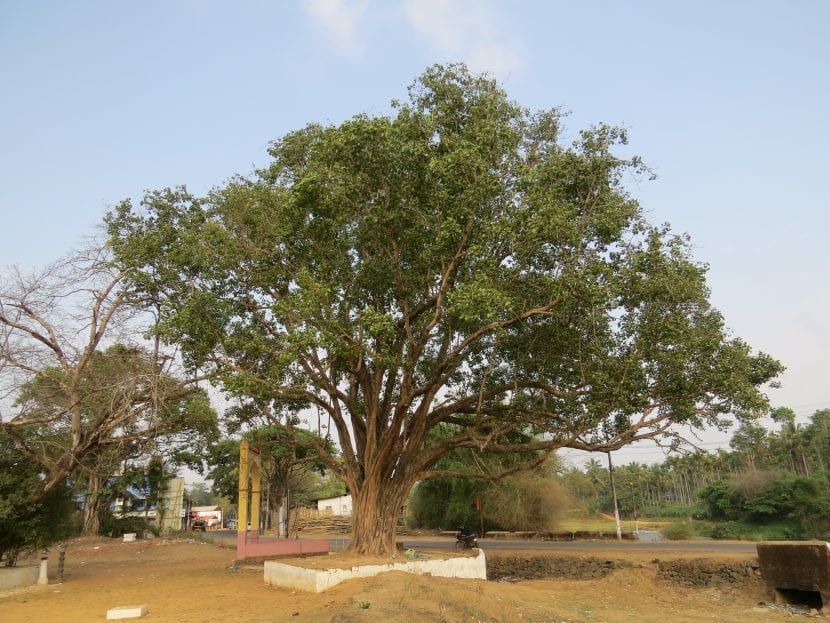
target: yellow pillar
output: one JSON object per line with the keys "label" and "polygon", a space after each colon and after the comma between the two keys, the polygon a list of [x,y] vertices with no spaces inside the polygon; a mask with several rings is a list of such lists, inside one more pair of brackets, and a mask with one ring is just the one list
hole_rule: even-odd
{"label": "yellow pillar", "polygon": [[261,488],[261,472],[258,454],[251,463],[250,469],[251,485],[251,531],[258,535],[260,525]]}
{"label": "yellow pillar", "polygon": [[249,468],[249,442],[244,438],[240,443],[239,482],[237,524],[237,533],[244,535],[247,529],[248,517],[248,490]]}

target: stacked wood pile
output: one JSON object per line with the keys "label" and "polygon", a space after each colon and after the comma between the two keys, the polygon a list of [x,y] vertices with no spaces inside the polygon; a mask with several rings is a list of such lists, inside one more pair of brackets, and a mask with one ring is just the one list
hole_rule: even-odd
{"label": "stacked wood pile", "polygon": [[334,515],[331,510],[321,510],[310,508],[296,508],[292,512],[291,530],[289,536],[296,536],[298,532],[315,533],[319,532],[324,533],[347,534],[351,532],[351,516]]}
{"label": "stacked wood pile", "polygon": [[[302,536],[303,533],[350,534],[352,527],[352,516],[334,515],[331,509],[321,510],[313,508],[296,508],[291,511],[291,518],[289,536],[291,538]],[[405,526],[399,525],[396,530],[398,535],[407,535],[411,533]]]}

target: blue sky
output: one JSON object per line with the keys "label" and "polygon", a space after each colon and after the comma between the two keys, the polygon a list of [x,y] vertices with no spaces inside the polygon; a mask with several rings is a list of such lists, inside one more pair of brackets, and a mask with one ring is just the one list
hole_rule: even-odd
{"label": "blue sky", "polygon": [[108,207],[126,197],[139,198],[143,189],[183,184],[197,194],[266,162],[268,142],[309,122],[338,122],[358,113],[384,114],[391,98],[406,98],[406,88],[429,64],[459,60],[496,76],[515,100],[532,109],[564,107],[571,132],[601,121],[629,128],[632,149],[654,167],[659,179],[631,186],[653,222],[667,222],[692,236],[697,260],[708,263],[712,299],[736,335],[781,359],[788,368],[782,389],[770,392],[774,404],[792,406],[801,417],[830,406],[830,326],[828,148],[830,141],[830,2],[819,0],[669,2],[438,0],[313,0],[296,2],[183,0],[133,2],[99,1],[1,0],[0,5],[0,212],[0,264],[40,265],[58,257],[92,231]]}

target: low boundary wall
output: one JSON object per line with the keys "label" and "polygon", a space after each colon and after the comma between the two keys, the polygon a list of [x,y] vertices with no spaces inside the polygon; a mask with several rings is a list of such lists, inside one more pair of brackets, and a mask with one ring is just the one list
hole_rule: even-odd
{"label": "low boundary wall", "polygon": [[269,585],[320,593],[342,582],[357,578],[369,577],[390,571],[396,571],[441,577],[477,579],[486,579],[487,575],[485,554],[479,549],[477,556],[429,560],[416,560],[384,564],[366,565],[349,568],[313,569],[288,564],[277,561],[264,561],[264,582]]}
{"label": "low boundary wall", "polygon": [[39,577],[40,565],[24,565],[26,566],[4,567],[0,567],[0,589],[8,589],[23,586],[28,586],[36,584]]}
{"label": "low boundary wall", "polygon": [[260,538],[256,532],[251,531],[247,533],[242,532],[237,534],[237,560],[243,560],[251,558],[260,558],[272,556],[286,556],[329,553],[330,549],[330,542],[326,539],[288,539],[282,538],[265,540]]}

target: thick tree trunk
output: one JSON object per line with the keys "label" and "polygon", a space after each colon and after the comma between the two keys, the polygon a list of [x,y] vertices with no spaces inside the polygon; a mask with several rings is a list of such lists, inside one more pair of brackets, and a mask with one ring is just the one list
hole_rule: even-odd
{"label": "thick tree trunk", "polygon": [[98,534],[100,527],[101,498],[100,493],[102,484],[100,477],[96,474],[90,474],[87,491],[86,503],[84,511],[83,526],[82,532],[84,536],[94,536]]}
{"label": "thick tree trunk", "polygon": [[359,554],[376,555],[393,555],[396,550],[396,527],[401,508],[409,489],[394,482],[381,485],[376,482],[366,481],[358,492],[352,492],[353,500],[352,539],[349,549]]}

